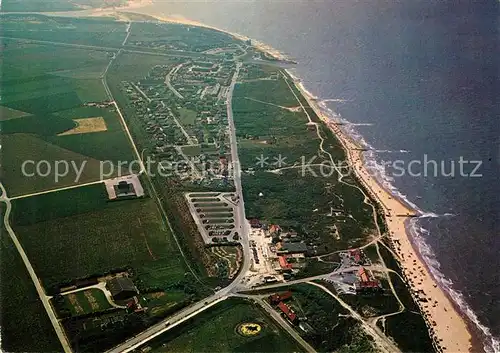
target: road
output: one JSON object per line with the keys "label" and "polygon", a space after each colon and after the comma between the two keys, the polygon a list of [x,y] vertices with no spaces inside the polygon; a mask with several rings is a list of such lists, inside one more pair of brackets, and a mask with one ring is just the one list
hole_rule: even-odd
{"label": "road", "polygon": [[327,288],[320,284],[312,282],[307,282],[308,284],[313,285],[320,288],[334,298],[341,305],[347,310],[349,311],[351,316],[360,322],[363,327],[368,334],[373,337],[378,347],[384,350],[384,352],[391,353],[402,352],[396,344],[381,332],[379,328],[368,323],[354,310],[339,297],[332,292]]}
{"label": "road", "polygon": [[190,306],[157,324],[110,350],[106,353],[126,353],[142,345],[156,337],[223,300],[239,289],[238,286],[243,286],[241,282],[250,268],[251,264],[251,255],[248,237],[249,227],[248,222],[246,221],[241,181],[241,172],[237,149],[237,143],[231,103],[233,91],[237,80],[241,64],[237,64],[228,92],[227,99],[227,107],[228,123],[230,132],[231,148],[231,158],[233,166],[233,170],[236,195],[240,198],[237,206],[236,204],[235,221],[236,226],[240,228],[239,234],[243,248],[243,262],[239,274],[230,285],[220,290],[211,296]]}
{"label": "road", "polygon": [[257,302],[277,323],[279,323],[281,327],[285,330],[304,348],[306,352],[311,352],[313,353],[317,351],[300,336],[296,330],[273,308],[272,308],[270,304],[266,301],[260,298]]}
{"label": "road", "polygon": [[183,62],[175,67],[166,75],[165,79],[165,83],[168,87],[178,98],[183,99],[185,98],[175,89],[171,83],[171,76],[177,72],[183,65]]}
{"label": "road", "polygon": [[125,46],[128,39],[131,33],[131,26],[132,22],[128,22],[127,24],[126,31],[126,36],[123,42],[122,41],[122,46]]}
{"label": "road", "polygon": [[250,249],[249,240],[248,236],[250,231],[248,221],[246,220],[244,199],[243,194],[241,180],[241,164],[239,160],[238,149],[236,135],[236,131],[234,123],[232,105],[232,97],[242,63],[237,63],[235,72],[232,79],[226,98],[227,114],[230,135],[231,155],[231,160],[235,190],[236,196],[239,204],[235,205],[236,210],[235,215],[235,227],[240,229],[239,233],[241,244],[243,248],[243,263],[238,276],[232,283],[230,286],[236,287],[250,269],[252,255]]}
{"label": "road", "polygon": [[68,353],[72,352],[71,347],[63,329],[60,324],[54,311],[50,303],[49,298],[45,293],[39,280],[26,254],[12,228],[9,219],[12,207],[10,200],[8,197],[6,190],[0,181],[0,188],[2,193],[0,197],[0,201],[5,203],[6,207],[3,220],[5,227],[17,250],[18,251],[35,287],[39,297],[48,315],[54,329],[63,348],[64,352]]}

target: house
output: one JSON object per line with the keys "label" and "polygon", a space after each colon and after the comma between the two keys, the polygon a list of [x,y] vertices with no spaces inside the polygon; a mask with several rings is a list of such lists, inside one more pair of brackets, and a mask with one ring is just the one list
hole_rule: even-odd
{"label": "house", "polygon": [[126,277],[116,277],[106,282],[106,287],[111,294],[114,300],[125,300],[133,297],[139,293],[133,282],[130,278]]}
{"label": "house", "polygon": [[279,225],[270,225],[269,228],[269,232],[271,235],[275,233],[277,233],[282,230],[281,229]]}
{"label": "house", "polygon": [[366,268],[361,267],[358,271],[358,276],[360,280],[360,282],[368,282],[369,280],[368,274],[367,273],[365,269]]}
{"label": "house", "polygon": [[291,323],[295,323],[297,319],[297,317],[295,313],[283,302],[281,302],[278,304],[278,308],[284,313]]}
{"label": "house", "polygon": [[287,260],[286,256],[278,256],[278,259],[281,271],[288,272],[292,270],[292,264],[289,264]]}
{"label": "house", "polygon": [[291,298],[292,296],[292,292],[290,291],[286,291],[288,292],[279,293],[275,293],[269,296],[268,298],[270,302],[272,305],[276,305],[283,301]]}
{"label": "house", "polygon": [[261,222],[257,219],[250,219],[249,222],[250,222],[250,226],[253,228],[260,228],[261,226]]}

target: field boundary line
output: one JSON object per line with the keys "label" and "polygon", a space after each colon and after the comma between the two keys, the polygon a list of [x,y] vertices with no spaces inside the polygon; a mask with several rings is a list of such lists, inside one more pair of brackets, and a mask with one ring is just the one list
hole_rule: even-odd
{"label": "field boundary line", "polygon": [[9,221],[12,205],[4,187],[0,181],[0,188],[2,192],[2,196],[0,198],[0,202],[4,202],[6,204],[6,208],[3,219],[4,225],[20,256],[28,272],[46,312],[48,316],[65,353],[71,353],[72,350],[64,330],[61,326],[59,321],[49,300],[50,298],[46,295],[36,274],[20,242],[14,232]]}

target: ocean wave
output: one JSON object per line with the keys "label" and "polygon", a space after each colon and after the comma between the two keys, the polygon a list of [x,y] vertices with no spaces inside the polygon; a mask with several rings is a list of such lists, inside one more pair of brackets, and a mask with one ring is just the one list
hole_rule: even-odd
{"label": "ocean wave", "polygon": [[[409,153],[409,151],[407,150],[380,150],[376,149],[375,151],[374,149],[374,152],[379,153]],[[371,125],[373,124],[368,124]]]}
{"label": "ocean wave", "polygon": [[332,98],[330,99],[324,99],[319,102],[321,103],[325,103],[329,102],[342,103],[353,102],[353,100],[349,99],[336,98]]}
{"label": "ocean wave", "polygon": [[[486,339],[485,351],[489,353],[500,353],[500,339],[493,336],[490,329],[481,323],[478,317],[471,307],[466,301],[463,293],[453,288],[453,281],[445,276],[441,271],[441,266],[435,254],[429,245],[425,242],[425,236],[429,235],[430,231],[426,229],[419,224],[421,219],[429,217],[435,218],[440,216],[433,213],[427,213],[418,218],[413,218],[410,222],[410,231],[412,239],[425,263],[426,263],[433,277],[438,283],[440,287],[446,291],[453,301],[460,309],[476,326],[482,333]],[[448,216],[453,214],[444,214]]]}
{"label": "ocean wave", "polygon": [[352,126],[373,126],[373,123],[356,123],[348,122],[350,123],[345,123]]}
{"label": "ocean wave", "polygon": [[[344,124],[340,127],[362,147],[367,149],[365,156],[367,166],[381,185],[395,197],[396,197],[417,211],[419,215],[410,220],[410,235],[424,261],[427,265],[431,273],[442,289],[444,289],[460,309],[476,326],[483,334],[486,339],[484,348],[487,353],[500,353],[500,340],[492,335],[490,329],[482,324],[476,314],[466,301],[464,295],[453,287],[453,282],[441,272],[441,266],[435,254],[425,238],[430,235],[430,231],[420,225],[421,221],[425,219],[431,219],[443,217],[453,217],[457,214],[449,213],[439,214],[422,210],[414,203],[410,201],[407,195],[402,194],[394,184],[394,178],[388,175],[385,171],[385,167],[377,161],[376,157],[377,149],[370,145],[355,128],[356,125],[351,123],[335,112],[325,104],[325,99],[318,104],[326,115],[336,122]],[[399,153],[409,153],[408,150],[400,149]]]}
{"label": "ocean wave", "polygon": [[438,214],[431,212],[425,212],[419,215],[420,220],[421,219],[428,218],[432,218],[449,217],[454,217],[458,215],[451,213]]}

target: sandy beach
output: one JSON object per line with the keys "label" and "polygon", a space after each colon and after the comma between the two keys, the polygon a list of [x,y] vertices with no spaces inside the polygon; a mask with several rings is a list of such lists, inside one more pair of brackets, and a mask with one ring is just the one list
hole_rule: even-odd
{"label": "sandy beach", "polygon": [[[307,99],[310,105],[323,122],[333,131],[345,149],[350,163],[359,179],[371,195],[373,199],[377,200],[384,210],[389,234],[394,246],[395,254],[400,262],[407,282],[410,286],[414,297],[424,315],[436,344],[448,352],[472,352],[472,337],[468,329],[466,322],[456,309],[444,291],[439,287],[411,242],[408,227],[410,217],[417,215],[417,212],[406,205],[383,188],[367,169],[365,163],[363,147],[359,145],[328,117],[322,111],[313,97],[295,80],[296,85]],[[426,299],[427,303],[420,300]]]}

